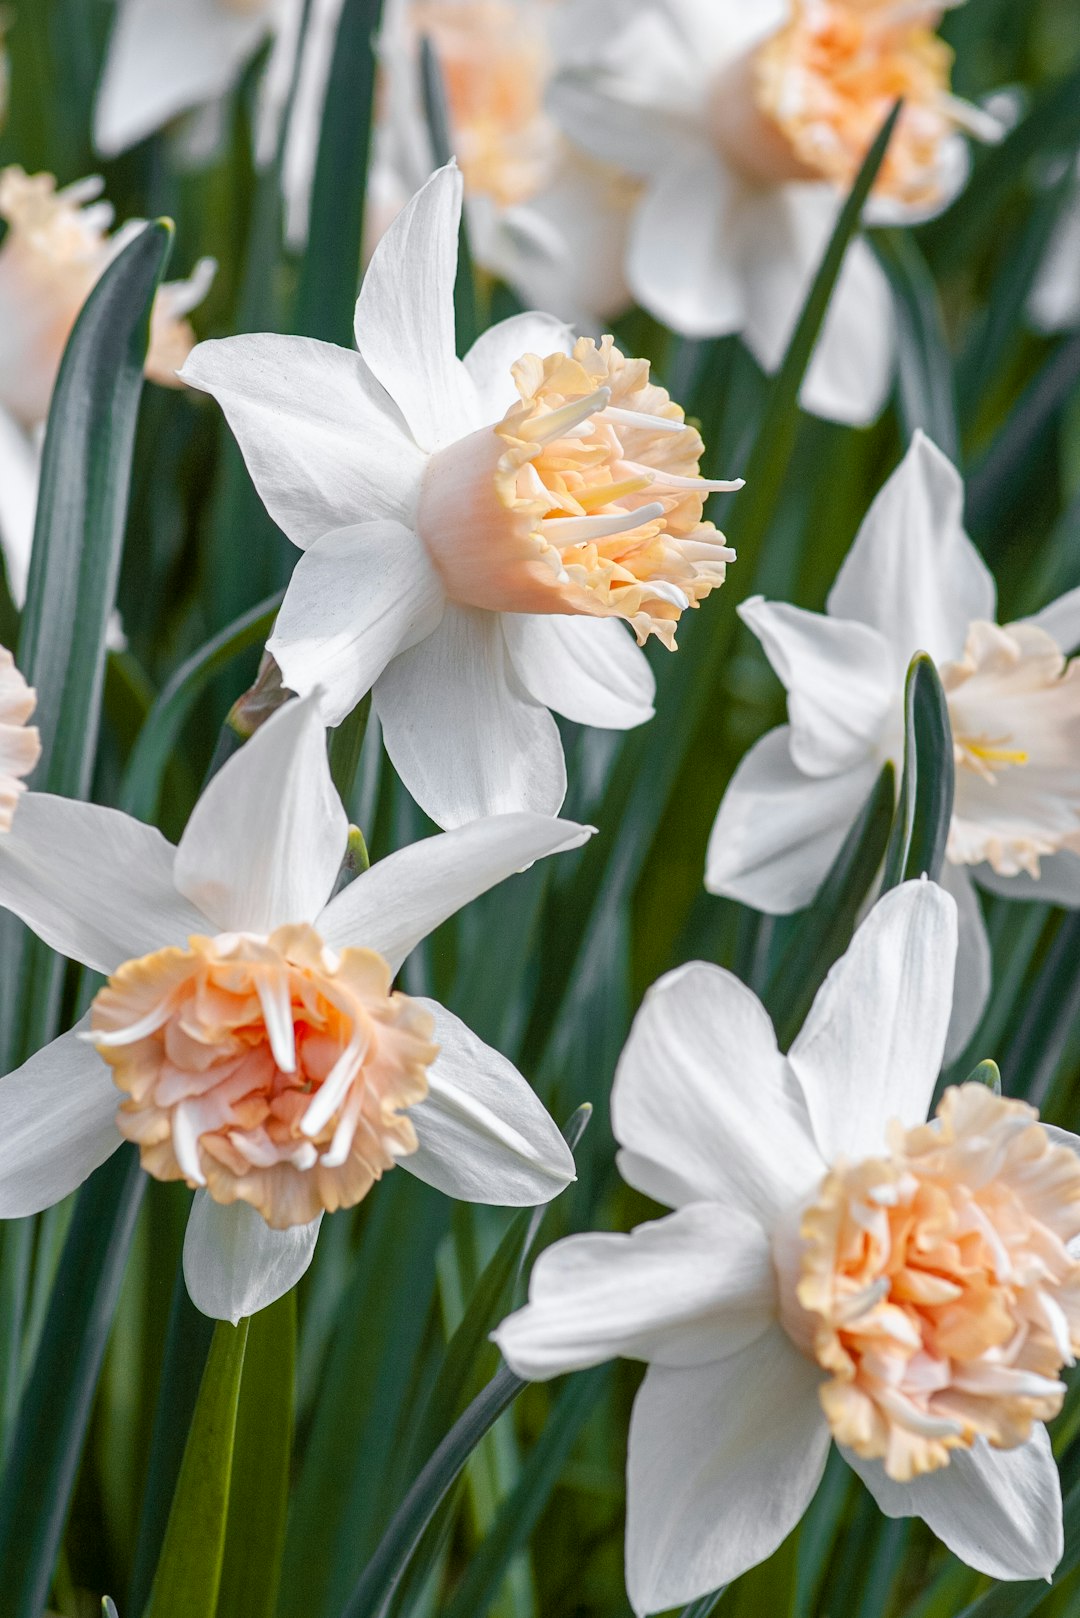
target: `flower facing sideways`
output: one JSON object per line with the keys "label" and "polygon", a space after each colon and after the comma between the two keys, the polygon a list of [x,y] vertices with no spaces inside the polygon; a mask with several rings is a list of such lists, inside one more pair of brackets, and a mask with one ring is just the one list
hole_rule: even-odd
{"label": "flower facing sideways", "polygon": [[438,172],[393,223],[371,261],[355,312],[358,354],[303,339],[264,335],[200,344],[184,368],[182,379],[213,394],[223,406],[268,511],[302,550],[269,646],[288,686],[304,695],[321,688],[327,723],[338,723],[370,688],[389,754],[414,798],[443,827],[507,809],[555,813],[565,794],[565,764],[551,708],[578,722],[623,729],[651,717],[651,670],[624,627],[672,646],[679,617],[722,583],[731,551],[702,513],[710,491],[739,486],[700,478],[701,438],[641,361],[623,357],[611,340],[571,342],[565,328],[544,315],[518,316],[484,333],[463,362],[456,359],[453,304],[462,178],[453,167]]}
{"label": "flower facing sideways", "polygon": [[40,741],[37,729],[26,725],[36,706],[36,696],[16,666],[12,655],[6,648],[0,647],[0,833],[10,832],[20,796],[25,790],[24,777],[34,769],[40,755]]}
{"label": "flower facing sideways", "polygon": [[934,1122],[925,1123],[946,1035],[956,937],[955,904],[941,889],[922,881],[894,890],[877,905],[825,982],[787,1058],[780,1053],[763,1006],[735,977],[698,963],[664,977],[646,997],[618,1066],[611,1104],[622,1175],[633,1187],[677,1211],[628,1235],[577,1235],[548,1249],[534,1268],[527,1307],[503,1323],[495,1339],[518,1374],[541,1379],[622,1355],[649,1363],[630,1421],[626,1580],[639,1615],[695,1600],[773,1553],[809,1506],[833,1440],[889,1516],[919,1516],[968,1564],[999,1579],[1048,1578],[1062,1555],[1061,1490],[1044,1425],[1062,1406],[1061,1371],[1080,1346],[1080,1140],[1040,1125],[1035,1111],[972,1082],[946,1092]]}
{"label": "flower facing sideways", "polygon": [[960,905],[960,952],[950,1053],[958,1053],[978,1025],[990,988],[989,947],[974,883],[997,894],[1080,905],[1080,667],[1065,656],[1080,645],[1080,591],[1071,592],[1027,621],[998,627],[995,583],[963,529],[964,490],[960,475],[921,433],[871,509],[830,593],[824,616],[754,598],[739,609],[787,688],[789,723],[760,740],[739,766],[719,809],[708,849],[706,886],[772,914],[785,914],[810,903],[885,761],[903,758],[903,683],[910,659],[921,650],[935,659],[946,692],[956,761],[956,794],[942,880]]}
{"label": "flower facing sideways", "polygon": [[545,1202],[573,1179],[573,1161],[556,1127],[518,1072],[440,1005],[395,991],[392,979],[415,944],[463,904],[537,858],[580,844],[588,829],[531,815],[498,816],[390,855],[332,898],[349,831],[331,782],[317,703],[310,699],[287,704],[225,765],[203,794],[176,849],[149,827],[113,810],[30,793],[0,851],[0,899],[53,947],[109,978],[83,1022],[0,1082],[0,1218],[28,1215],[64,1197],[125,1140],[136,1142],[147,1173],[197,1188],[183,1260],[190,1293],[204,1313],[237,1320],[287,1291],[310,1263],[322,1213],[356,1205],[395,1163],[454,1197],[513,1205]]}

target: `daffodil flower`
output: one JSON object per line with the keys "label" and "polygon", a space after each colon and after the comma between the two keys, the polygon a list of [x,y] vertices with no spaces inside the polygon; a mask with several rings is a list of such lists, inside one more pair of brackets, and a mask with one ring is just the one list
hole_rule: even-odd
{"label": "daffodil flower", "polygon": [[[873,221],[909,222],[941,212],[965,181],[969,162],[960,129],[996,139],[999,123],[950,95],[948,50],[932,33],[943,6],[868,0],[571,0],[560,15],[557,35],[560,64],[549,101],[554,116],[579,146],[640,182],[640,196],[627,242],[626,276],[637,301],[676,331],[695,339],[739,332],[765,371],[777,370],[836,221],[843,196],[897,97],[906,105],[868,213]],[[851,247],[803,390],[804,405],[821,416],[858,425],[875,419],[886,401],[893,371],[895,335],[889,287],[867,244],[857,240]]]}
{"label": "daffodil flower", "polygon": [[557,811],[567,790],[562,745],[550,708],[582,723],[621,729],[651,717],[654,679],[624,625],[673,647],[679,616],[722,583],[731,552],[702,512],[710,491],[738,486],[700,478],[701,438],[664,390],[650,380],[648,362],[624,358],[609,339],[571,343],[565,328],[545,315],[518,316],[485,332],[462,362],[456,356],[453,299],[462,190],[460,173],[452,166],[437,173],[396,219],[371,259],[356,308],[356,353],[305,339],[272,335],[242,336],[198,345],[181,373],[183,381],[214,394],[224,410],[267,510],[302,551],[269,645],[288,687],[304,695],[321,688],[327,722],[336,725],[370,688],[390,758],[418,803],[444,828],[503,810]]}
{"label": "daffodil flower", "polygon": [[317,702],[286,704],[215,776],[195,807],[179,846],[120,811],[29,793],[0,851],[0,900],[52,947],[108,978],[83,1022],[0,1081],[0,1217],[26,1216],[67,1196],[126,1139],[137,1143],[146,1172],[198,1188],[183,1253],[191,1298],[208,1315],[235,1320],[268,1304],[291,1287],[309,1265],[323,1212],[356,1204],[395,1163],[454,1197],[510,1205],[544,1203],[574,1178],[573,1159],[553,1122],[517,1070],[442,1006],[392,990],[392,981],[411,948],[462,905],[535,859],[582,843],[589,829],[527,814],[494,818],[391,854],[332,897],[347,845],[348,825],[330,777]]}
{"label": "daffodil flower", "polygon": [[36,696],[15,664],[11,653],[0,645],[0,833],[10,832],[20,796],[25,790],[24,778],[33,770],[40,756],[40,739],[37,729],[27,725],[36,705]]}
{"label": "daffodil flower", "polygon": [[639,1616],[685,1603],[733,1579],[777,1549],[810,1504],[834,1440],[888,1517],[920,1516],[963,1561],[997,1579],[1048,1578],[1062,1555],[1062,1496],[1044,1422],[1059,1411],[1065,1390],[1058,1373],[1080,1347],[1080,1140],[1040,1125],[1036,1111],[974,1082],[946,1091],[934,1122],[925,1123],[947,1030],[956,939],[955,904],[939,887],[909,882],[879,902],[819,992],[803,1029],[785,1058],[759,1000],[730,973],[696,962],[665,976],[646,996],[617,1069],[611,1113],[625,1181],[676,1212],[624,1234],[575,1235],[544,1252],[533,1270],[527,1307],[501,1325],[495,1339],[517,1374],[540,1380],[620,1355],[648,1362],[629,1428],[626,1564],[630,1600]]}
{"label": "daffodil flower", "polygon": [[[144,221],[130,220],[110,236],[114,209],[101,197],[102,179],[93,176],[58,190],[52,174],[29,175],[14,165],[0,171],[0,216],[8,227],[0,248],[0,536],[11,594],[18,607],[25,599],[37,496],[42,434],[64,349],[84,302],[111,261],[144,227]],[[186,316],[207,293],[215,272],[214,261],[202,259],[188,280],[163,284],[154,301],[146,375],[161,385],[178,387],[176,371],[196,341]]]}
{"label": "daffodil flower", "polygon": [[1065,659],[1080,643],[1080,591],[1073,591],[1024,622],[998,627],[994,580],[963,529],[963,480],[944,455],[918,433],[905,459],[879,494],[833,586],[823,615],[755,597],[739,609],[787,689],[789,724],[762,737],[738,767],[719,809],[707,853],[706,886],[771,914],[787,914],[810,903],[886,759],[900,763],[903,747],[903,687],[908,662],[920,650],[934,659],[946,690],[956,763],[955,803],[942,880],[959,905],[961,943],[951,1052],[957,1053],[975,1031],[990,989],[990,951],[975,884],[1004,896],[1080,906],[1080,666]]}

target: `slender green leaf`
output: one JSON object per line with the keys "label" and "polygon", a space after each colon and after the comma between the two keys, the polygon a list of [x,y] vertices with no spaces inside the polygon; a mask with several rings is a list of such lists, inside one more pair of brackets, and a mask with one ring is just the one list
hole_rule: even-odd
{"label": "slender green leaf", "polygon": [[682,1611],[681,1618],[711,1618],[717,1613],[721,1601],[729,1586],[723,1586],[717,1590],[700,1598],[686,1606]]}
{"label": "slender green leaf", "polygon": [[246,1318],[236,1326],[218,1321],[202,1380],[147,1611],[147,1618],[209,1618],[216,1610],[222,1571],[239,1399],[249,1324]]}
{"label": "slender green leaf", "polygon": [[[446,166],[454,157],[454,142],[444,79],[437,54],[430,38],[426,36],[421,40],[420,65],[424,109],[432,152],[437,167]],[[465,354],[480,334],[475,278],[467,218],[463,212],[459,234],[459,249],[455,293],[456,338],[459,354]]]}
{"label": "slender green leaf", "polygon": [[953,806],[955,775],[952,733],[944,691],[934,663],[926,654],[917,654],[909,668],[905,690],[905,755],[899,805],[886,856],[883,891],[925,875],[936,881],[943,863]]}
{"label": "slender green leaf", "polygon": [[1057,344],[971,472],[968,482],[967,519],[973,533],[993,535],[1015,515],[1017,490],[1022,494],[1030,477],[1041,470],[1048,432],[1055,418],[1071,400],[1080,381],[1080,333]]}
{"label": "slender green leaf", "polygon": [[911,232],[895,229],[874,232],[870,240],[891,284],[898,330],[899,403],[907,440],[921,428],[956,465],[961,461],[955,394],[948,341],[936,283]]}

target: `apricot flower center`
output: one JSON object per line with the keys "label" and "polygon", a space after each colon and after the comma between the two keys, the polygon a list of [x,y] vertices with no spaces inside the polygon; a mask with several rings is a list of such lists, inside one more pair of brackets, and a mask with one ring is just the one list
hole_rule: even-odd
{"label": "apricot flower center", "polygon": [[1034,1424],[1057,1415],[1065,1390],[1058,1374],[1080,1348],[1080,1267],[1067,1248],[1080,1233],[1080,1159],[1067,1147],[1054,1145],[1033,1108],[971,1083],[946,1091],[935,1122],[908,1130],[892,1125],[887,1156],[855,1164],[837,1163],[800,1221],[801,1255],[795,1298],[784,1307],[787,1329],[830,1375],[819,1394],[835,1439],[866,1459],[881,1459],[890,1478],[903,1482],[948,1465],[951,1450],[971,1446],[981,1434],[996,1448],[1013,1448],[1028,1440]]}
{"label": "apricot flower center", "polygon": [[512,369],[520,397],[494,429],[484,428],[431,458],[419,508],[419,530],[452,600],[498,611],[619,616],[632,624],[642,644],[652,632],[672,649],[678,618],[722,583],[733,553],[702,512],[709,493],[742,486],[700,478],[701,438],[663,388],[651,382],[648,361],[624,358],[608,336],[599,344],[580,338],[571,355],[525,356]]}
{"label": "apricot flower center", "polygon": [[143,1167],[157,1178],[204,1186],[218,1202],[247,1201],[276,1229],[307,1223],[323,1211],[358,1204],[381,1174],[419,1144],[407,1110],[427,1096],[427,1069],[437,1055],[430,1013],[391,989],[391,970],[381,955],[364,950],[331,951],[310,926],[286,926],[265,937],[237,934],[191,938],[187,948],[169,948],[122,965],[94,1000],[89,1037],[112,1069],[115,1082],[126,1095],[116,1119],[121,1133],[139,1145]]}

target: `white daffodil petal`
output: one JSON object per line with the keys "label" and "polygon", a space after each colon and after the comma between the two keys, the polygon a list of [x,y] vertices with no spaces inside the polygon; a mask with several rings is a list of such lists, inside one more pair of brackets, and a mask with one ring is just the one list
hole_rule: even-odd
{"label": "white daffodil petal", "polygon": [[831,616],[862,621],[878,629],[893,648],[901,667],[905,667],[915,653],[925,651],[938,663],[961,656],[972,621],[996,619],[996,589],[993,578],[963,528],[964,486],[960,474],[944,454],[921,432],[916,433],[904,460],[878,494],[839,573],[828,598],[827,609]]}
{"label": "white daffodil petal", "polygon": [[[1080,649],[1080,587],[1076,587],[1024,621],[1032,624],[1051,636],[1064,654],[1070,655]],[[1080,275],[1077,275],[1077,284],[1080,289]]]}
{"label": "white daffodil petal", "polygon": [[419,1151],[401,1159],[401,1165],[422,1180],[455,1199],[502,1206],[532,1206],[549,1201],[575,1179],[574,1158],[558,1128],[524,1078],[507,1059],[480,1040],[464,1023],[434,1001],[418,1000],[434,1016],[439,1055],[428,1071],[429,1096],[408,1112],[419,1139]]}
{"label": "white daffodil petal", "polygon": [[316,697],[286,703],[217,773],[196,804],[177,850],[174,875],[178,889],[222,930],[269,933],[281,925],[315,921],[333,888],[347,845],[348,823],[329,773],[325,732]]}
{"label": "white daffodil petal", "polygon": [[1016,1449],[994,1450],[980,1437],[971,1451],[953,1450],[947,1466],[903,1485],[888,1478],[880,1461],[863,1461],[845,1449],[844,1455],[889,1518],[919,1516],[965,1564],[998,1580],[1050,1579],[1063,1553],[1062,1505],[1058,1473],[1045,1427],[1038,1425],[1030,1441]]}
{"label": "white daffodil petal", "polygon": [[869,426],[878,419],[888,400],[896,364],[896,325],[891,287],[869,244],[857,238],[849,248],[799,395],[803,408],[822,418],[852,426]]}
{"label": "white daffodil petal", "polygon": [[774,1319],[776,1285],[769,1239],[759,1222],[739,1211],[701,1203],[637,1228],[631,1235],[593,1233],[569,1238],[544,1251],[533,1268],[527,1306],[505,1320],[493,1336],[511,1368],[522,1377],[538,1381],[621,1356],[672,1366],[702,1365],[729,1356],[764,1334]]}
{"label": "white daffodil petal", "polygon": [[501,621],[512,661],[523,686],[536,701],[578,723],[609,729],[627,729],[648,721],[654,715],[655,679],[648,661],[627,627],[617,620],[578,616],[505,614]]}
{"label": "white daffodil petal", "polygon": [[25,601],[36,511],[40,460],[40,446],[5,409],[0,408],[0,542],[9,590],[15,606],[21,609]]}
{"label": "white daffodil petal", "polygon": [[961,1055],[975,1034],[989,1000],[992,984],[992,964],[990,944],[977,891],[967,867],[953,865],[946,861],[942,871],[941,884],[957,903],[958,946],[952,1010],[944,1058],[947,1064]]}
{"label": "white daffodil petal", "polygon": [[814,1144],[805,1104],[778,1050],[772,1025],[756,996],[729,972],[699,961],[670,972],[648,991],[617,1066],[611,1100],[613,1132],[623,1149],[618,1158],[622,1175],[636,1188],[673,1208],[706,1199],[744,1210],[770,1228],[777,1215],[820,1181],[825,1168]]}
{"label": "white daffodil petal", "polygon": [[438,629],[421,643],[395,658],[374,685],[373,702],[383,726],[384,743],[395,768],[416,801],[436,823],[448,829],[485,816],[522,810],[555,815],[566,794],[565,763],[558,729],[548,710],[530,697],[513,670],[498,614],[448,605]]}
{"label": "white daffodil petal", "polygon": [[378,245],[365,274],[355,312],[356,344],[368,367],[401,410],[418,445],[431,452],[483,425],[473,379],[456,355],[454,299],[462,192],[461,173],[452,165],[437,172],[397,216]]}
{"label": "white daffodil petal", "polygon": [[789,1061],[805,1093],[818,1145],[826,1163],[841,1157],[857,1160],[881,1152],[886,1125],[896,1117],[908,1128],[924,1121],[941,1064],[950,1017],[957,941],[956,902],[934,883],[916,880],[885,894],[860,926],[847,952],[831,969],[790,1052]]}
{"label": "white daffodil petal", "polygon": [[279,664],[285,685],[304,697],[321,688],[320,708],[327,725],[340,725],[393,657],[431,633],[440,621],[445,601],[440,581],[419,538],[400,524],[385,520],[337,530],[318,539],[302,555],[292,575],[268,648]]}
{"label": "white daffodil petal", "polygon": [[94,142],[98,151],[109,158],[128,148],[183,111],[226,93],[272,24],[271,6],[232,7],[217,0],[188,0],[179,10],[171,0],[120,0],[95,110]]}
{"label": "white daffodil petal", "polygon": [[377,862],[335,897],[319,918],[318,928],[325,942],[333,948],[364,947],[379,951],[396,972],[415,945],[464,905],[542,857],[580,847],[593,833],[593,828],[545,816],[523,813],[492,817],[419,841]]}
{"label": "white daffodil petal", "polygon": [[548,314],[529,312],[511,317],[487,329],[473,345],[463,362],[475,386],[483,416],[492,422],[500,420],[519,397],[511,368],[525,355],[533,354],[541,358],[559,352],[569,353],[573,345],[573,334],[565,323]]}
{"label": "white daffodil petal", "polygon": [[31,791],[21,798],[13,829],[0,839],[0,904],[16,914],[56,951],[107,975],[127,960],[184,940],[207,927],[204,915],[177,891],[173,876],[175,851],[158,831],[118,811]]}
{"label": "white daffodil petal", "polygon": [[626,1560],[628,1593],[638,1618],[688,1602],[727,1583],[770,1555],[794,1528],[812,1499],[826,1462],[831,1437],[816,1395],[821,1372],[796,1350],[778,1325],[723,1362],[682,1369],[651,1365],[634,1405],[629,1437]]}
{"label": "white daffodil petal", "polygon": [[889,649],[878,632],[861,623],[844,621],[754,596],[739,606],[739,615],[759,641],[788,694],[791,757],[796,766],[810,776],[829,776],[867,761],[898,698]]}
{"label": "white daffodil petal", "polygon": [[721,802],[708,844],[705,884],[710,893],[731,897],[769,914],[789,914],[811,903],[874,784],[879,768],[873,759],[829,777],[811,778],[798,769],[791,756],[791,729],[784,725],[763,736],[742,759]]}
{"label": "white daffodil petal", "polygon": [[1080,908],[1080,854],[1066,850],[1056,854],[1045,856],[1040,860],[1040,874],[1037,878],[1024,871],[1012,876],[999,875],[988,863],[971,868],[974,879],[980,887],[1003,898],[1042,902],[1070,908]]}
{"label": "white daffodil petal", "polygon": [[193,350],[179,375],[186,384],[216,397],[236,438],[255,486],[270,516],[301,549],[330,531],[380,517],[411,523],[426,462],[392,404],[365,373],[361,359],[350,351],[304,338],[259,333],[201,343]]}
{"label": "white daffodil petal", "polygon": [[1077,265],[1080,260],[1080,186],[1063,208],[1028,302],[1028,314],[1037,329],[1050,334],[1071,330],[1080,325],[1080,276],[1077,272]]}
{"label": "white daffodil petal", "polygon": [[59,1201],[76,1188],[123,1143],[115,1122],[120,1098],[110,1071],[96,1050],[79,1036],[89,1026],[87,1016],[76,1027],[36,1053],[26,1064],[0,1080],[0,1219],[18,1218],[39,1212]]}
{"label": "white daffodil petal", "polygon": [[[715,155],[704,146],[699,150],[691,148],[653,180],[634,220],[627,258],[627,278],[637,300],[676,331],[690,338],[706,338],[741,330],[746,317],[746,291],[741,273],[729,247],[731,231],[737,218],[738,184],[727,175]],[[670,249],[676,240],[680,244],[677,254]]]}
{"label": "white daffodil petal", "polygon": [[322,1216],[308,1224],[281,1230],[272,1229],[255,1209],[241,1200],[225,1206],[216,1202],[204,1191],[197,1191],[188,1220],[183,1251],[184,1277],[191,1300],[204,1315],[236,1324],[242,1318],[259,1312],[287,1293],[304,1276],[313,1256]]}

